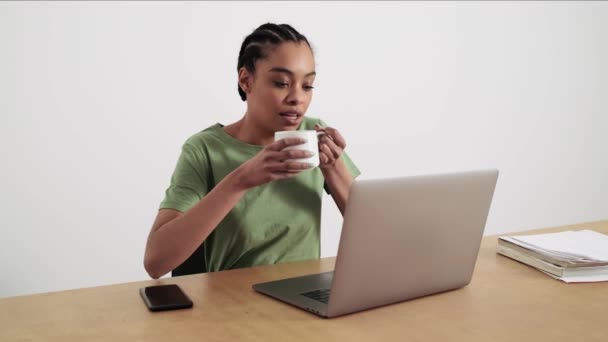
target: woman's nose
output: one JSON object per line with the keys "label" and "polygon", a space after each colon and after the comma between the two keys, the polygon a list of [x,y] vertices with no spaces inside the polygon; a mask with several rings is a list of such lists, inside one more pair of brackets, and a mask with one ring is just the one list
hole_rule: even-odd
{"label": "woman's nose", "polygon": [[292,88],[288,95],[286,100],[290,105],[299,104],[303,101],[304,97],[304,91],[298,87],[293,87],[295,88]]}

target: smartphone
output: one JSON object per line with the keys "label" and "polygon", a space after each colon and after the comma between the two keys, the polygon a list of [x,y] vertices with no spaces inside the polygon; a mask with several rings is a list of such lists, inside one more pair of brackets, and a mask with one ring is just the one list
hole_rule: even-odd
{"label": "smartphone", "polygon": [[179,309],[192,307],[193,303],[181,289],[178,285],[174,284],[168,285],[160,285],[141,288],[139,292],[143,300],[150,311],[157,311]]}

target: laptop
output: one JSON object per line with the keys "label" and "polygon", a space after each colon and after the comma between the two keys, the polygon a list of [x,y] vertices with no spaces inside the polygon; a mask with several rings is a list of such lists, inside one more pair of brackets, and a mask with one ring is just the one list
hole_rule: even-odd
{"label": "laptop", "polygon": [[266,282],[253,285],[254,290],[323,317],[333,317],[464,287],[470,283],[472,276],[498,176],[498,170],[478,170],[466,172],[371,180],[355,180],[352,185],[345,213],[334,271]]}

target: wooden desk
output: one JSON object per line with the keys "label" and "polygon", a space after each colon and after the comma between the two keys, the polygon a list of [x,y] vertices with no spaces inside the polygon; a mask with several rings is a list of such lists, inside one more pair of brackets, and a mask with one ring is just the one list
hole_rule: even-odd
{"label": "wooden desk", "polygon": [[[173,278],[0,299],[0,341],[26,340],[43,341],[250,341],[390,341],[608,341],[608,283],[568,284],[553,279],[531,268],[495,254],[496,237],[486,237],[483,242],[472,283],[462,289],[331,319],[323,319],[257,293],[250,288],[253,283],[293,276],[332,270],[334,259],[329,258],[308,262],[268,266]],[[139,287],[169,283],[178,283],[194,301],[194,309],[153,313],[147,310],[138,294]],[[608,233],[608,220],[541,231],[588,228]]]}

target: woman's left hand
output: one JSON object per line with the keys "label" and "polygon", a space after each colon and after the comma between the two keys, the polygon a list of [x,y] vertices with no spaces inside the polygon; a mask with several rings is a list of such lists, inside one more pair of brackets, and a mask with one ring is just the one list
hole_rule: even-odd
{"label": "woman's left hand", "polygon": [[325,134],[319,135],[319,150],[320,168],[325,169],[333,168],[343,152],[346,146],[346,141],[337,129],[330,127],[323,128],[317,124],[314,129],[318,132],[322,132]]}

